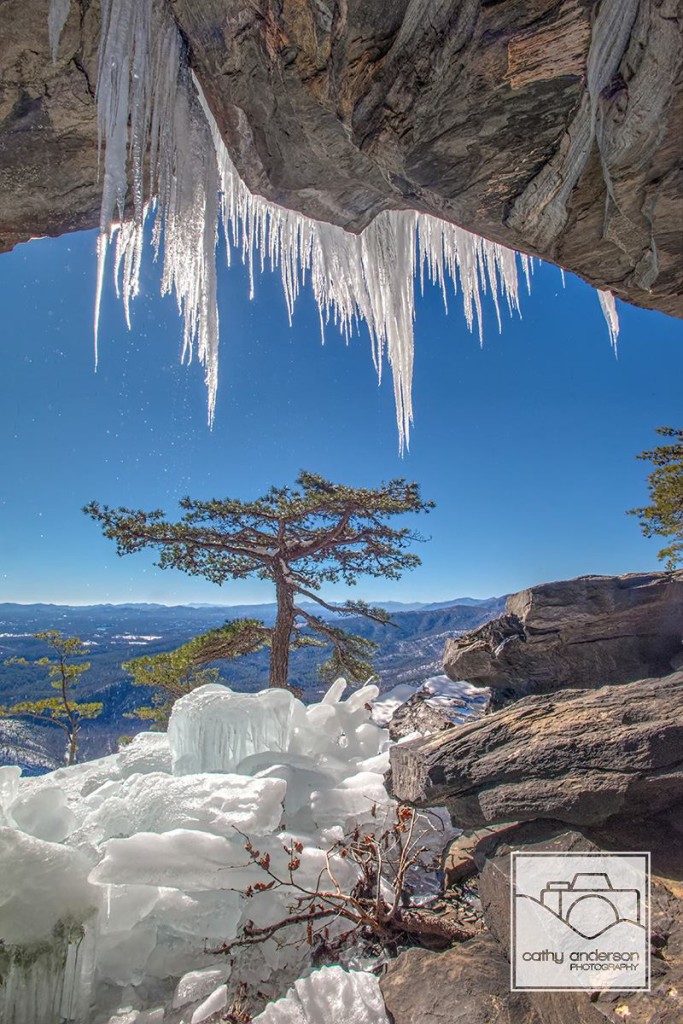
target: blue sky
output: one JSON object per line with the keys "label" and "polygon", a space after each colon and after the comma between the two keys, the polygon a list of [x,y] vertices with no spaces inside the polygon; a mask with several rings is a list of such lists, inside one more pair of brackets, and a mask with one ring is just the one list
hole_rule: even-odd
{"label": "blue sky", "polygon": [[279,279],[267,273],[257,280],[256,300],[250,302],[244,268],[220,270],[221,349],[219,390],[214,429],[207,428],[202,368],[179,366],[181,327],[173,300],[158,298],[158,269],[148,257],[130,334],[108,281],[101,322],[99,371],[93,373],[92,320],[95,273],[93,232],[30,243],[0,257],[0,300],[5,331],[0,353],[0,601],[85,603],[134,601],[239,603],[271,599],[269,584],[256,581],[218,587],[154,567],[151,552],[117,559],[112,545],[79,510],[87,500],[174,511],[177,497],[256,496],[272,483],[290,483],[302,467],[351,484],[370,486],[397,475],[417,480],[438,508],[418,525],[431,540],[418,548],[424,565],[395,584],[372,579],[355,590],[371,600],[437,601],[464,595],[487,597],[550,579],[656,568],[657,542],[645,540],[625,509],[644,502],[646,468],[634,455],[655,442],[656,425],[680,425],[680,382],[683,378],[683,328],[678,321],[620,303],[621,337],[615,361],[595,293],[583,283],[548,266],[536,267],[531,295],[522,295],[522,318],[505,318],[499,336],[493,308],[486,302],[484,349],[466,330],[458,297],[445,315],[439,291],[429,288],[416,307],[415,426],[408,455],[399,458],[390,375],[378,389],[365,332],[346,345],[332,327],[321,346],[317,311],[307,290],[301,298],[292,328],[288,324]]}

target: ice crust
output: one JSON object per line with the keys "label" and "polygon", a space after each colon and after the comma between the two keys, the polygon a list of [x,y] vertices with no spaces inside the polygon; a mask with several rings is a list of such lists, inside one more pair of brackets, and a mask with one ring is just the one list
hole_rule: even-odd
{"label": "ice crust", "polygon": [[297,980],[285,997],[272,1003],[260,1014],[254,1018],[253,1024],[389,1024],[377,977],[368,972],[360,971],[347,971],[338,966],[320,968],[305,978]]}
{"label": "ice crust", "polygon": [[[212,1019],[243,982],[274,998],[310,969],[308,945],[289,941],[280,948],[272,940],[229,958],[211,951],[235,937],[249,920],[260,927],[283,919],[293,896],[286,888],[245,897],[245,889],[265,879],[244,848],[248,837],[270,859],[273,870],[286,877],[289,855],[282,846],[302,843],[297,881],[308,887],[326,883],[326,850],[347,828],[372,820],[376,826],[393,808],[382,781],[388,758],[388,732],[371,721],[369,704],[378,697],[377,687],[367,685],[344,701],[345,683],[337,682],[319,703],[308,707],[287,692],[236,693],[220,685],[205,686],[176,702],[168,734],[142,734],[118,754],[22,780],[16,768],[0,768],[0,928],[11,962],[0,968],[0,1019],[9,1024],[98,1024],[170,1020],[173,1024]],[[325,1024],[363,1024],[385,1020],[369,1014],[371,982],[336,970],[313,974],[316,981],[297,983],[290,1001],[280,1001],[278,1023],[290,1004],[304,1022],[323,1020],[311,1010],[324,978]],[[358,877],[355,865],[334,855],[332,867],[342,887],[350,890]]]}

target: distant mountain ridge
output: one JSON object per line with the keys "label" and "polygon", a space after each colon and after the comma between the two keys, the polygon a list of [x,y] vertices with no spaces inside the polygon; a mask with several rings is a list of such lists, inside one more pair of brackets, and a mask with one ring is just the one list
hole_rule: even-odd
{"label": "distant mountain ridge", "polygon": [[[198,611],[216,610],[222,613],[230,613],[231,617],[246,617],[257,618],[264,614],[275,616],[276,606],[275,602],[266,602],[250,604],[223,604],[211,602],[189,602],[185,604],[167,604],[151,602],[102,602],[86,605],[75,605],[47,602],[0,602],[0,626],[4,615],[17,615],[34,610],[59,612],[93,612],[98,609],[107,610],[175,611],[182,609],[190,609]],[[457,606],[474,606],[486,604],[497,599],[493,597],[481,599],[467,597],[461,597],[438,602],[425,602],[375,601],[369,602],[392,612],[424,611]],[[314,607],[313,602],[303,602],[303,607]],[[340,605],[343,603],[331,601],[331,605]],[[326,615],[325,609],[321,609],[319,614]]]}
{"label": "distant mountain ridge", "polygon": [[[82,677],[81,696],[104,700],[105,710],[101,718],[83,728],[89,758],[104,753],[120,734],[134,732],[139,723],[123,716],[147,700],[146,691],[134,687],[120,665],[137,656],[170,650],[209,629],[222,625],[227,619],[241,617],[259,618],[268,623],[274,622],[276,604],[232,606],[163,606],[147,604],[75,606],[38,604],[28,605],[0,603],[0,705],[10,705],[21,699],[45,697],[51,693],[44,669],[5,664],[6,660],[16,656],[33,660],[45,654],[45,646],[31,635],[47,629],[61,629],[65,634],[78,635],[89,647],[90,670]],[[396,611],[396,601],[385,605],[392,613],[392,624],[386,625],[358,616],[345,617],[345,627],[375,642],[378,646],[374,664],[383,691],[401,683],[417,683],[442,672],[441,663],[446,639],[477,626],[501,613],[506,598],[494,598],[486,600],[466,599],[457,604],[438,602]],[[254,692],[268,685],[268,652],[217,663],[223,682],[237,690]],[[292,652],[290,681],[303,689],[306,699],[319,699],[325,688],[316,671],[325,654],[316,648],[305,648]],[[0,764],[11,744],[0,735]]]}

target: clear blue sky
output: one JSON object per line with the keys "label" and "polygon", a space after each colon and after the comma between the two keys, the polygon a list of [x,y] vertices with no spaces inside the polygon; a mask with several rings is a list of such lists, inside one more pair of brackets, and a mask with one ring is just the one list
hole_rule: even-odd
{"label": "clear blue sky", "polygon": [[222,338],[215,429],[208,431],[202,368],[179,366],[181,327],[173,301],[158,296],[158,270],[147,257],[143,296],[136,302],[131,333],[109,282],[103,304],[99,372],[93,374],[92,341],[95,235],[87,233],[26,244],[0,257],[0,299],[4,332],[0,353],[0,601],[83,603],[133,601],[238,603],[271,599],[269,585],[259,582],[215,586],[154,568],[151,552],[117,559],[112,545],[79,510],[87,500],[173,511],[178,496],[255,496],[272,483],[290,483],[302,467],[340,481],[369,486],[399,474],[418,481],[438,508],[420,524],[431,541],[419,547],[423,566],[394,585],[373,580],[355,590],[372,600],[431,601],[498,594],[550,579],[656,568],[657,542],[642,539],[636,521],[623,510],[644,501],[646,468],[634,455],[655,442],[654,426],[681,424],[683,328],[675,319],[618,304],[622,327],[618,361],[613,356],[595,292],[570,275],[564,290],[557,268],[537,267],[531,295],[522,294],[523,319],[505,319],[499,336],[491,304],[486,304],[484,350],[465,328],[458,298],[447,317],[436,289],[418,300],[416,331],[415,425],[409,454],[399,459],[390,376],[378,388],[365,332],[347,347],[332,327],[321,347],[317,311],[306,292],[290,329],[278,277],[258,278],[256,301],[249,302],[245,270],[221,268],[219,285]]}

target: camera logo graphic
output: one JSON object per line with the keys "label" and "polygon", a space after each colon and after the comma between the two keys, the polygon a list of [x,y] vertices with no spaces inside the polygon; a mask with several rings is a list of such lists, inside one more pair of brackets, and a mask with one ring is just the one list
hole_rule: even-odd
{"label": "camera logo graphic", "polygon": [[[587,938],[593,938],[603,930],[601,923],[606,927],[613,923],[625,921],[641,924],[641,894],[637,888],[614,888],[607,872],[581,872],[574,875],[572,881],[548,881],[540,894],[541,904],[551,910],[575,931]],[[589,934],[594,926],[596,931]]]}
{"label": "camera logo graphic", "polygon": [[625,853],[541,851],[516,851],[511,854],[511,987],[513,991],[554,991],[619,989],[623,991],[650,990],[650,942],[649,853]]}

